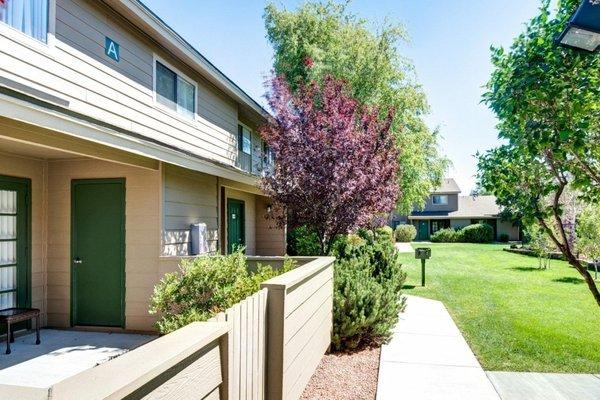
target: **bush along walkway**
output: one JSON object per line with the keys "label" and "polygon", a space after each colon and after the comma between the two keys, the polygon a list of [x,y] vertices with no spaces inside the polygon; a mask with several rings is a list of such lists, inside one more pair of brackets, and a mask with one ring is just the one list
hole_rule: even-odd
{"label": "bush along walkway", "polygon": [[500,400],[499,396],[444,306],[441,302],[407,295],[406,311],[400,315],[400,320],[395,328],[393,337],[389,344],[383,346],[381,352],[377,400],[389,400],[401,398],[418,400],[425,399],[431,400],[442,399],[446,400],[457,399]]}

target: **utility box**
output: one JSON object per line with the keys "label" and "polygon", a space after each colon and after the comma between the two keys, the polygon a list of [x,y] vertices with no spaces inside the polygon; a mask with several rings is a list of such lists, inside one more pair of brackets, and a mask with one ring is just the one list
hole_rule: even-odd
{"label": "utility box", "polygon": [[208,240],[207,239],[208,234],[207,225],[204,223],[197,223],[190,226],[190,255],[200,255],[209,253]]}
{"label": "utility box", "polygon": [[419,259],[424,260],[431,258],[431,248],[416,248],[415,251],[415,259]]}

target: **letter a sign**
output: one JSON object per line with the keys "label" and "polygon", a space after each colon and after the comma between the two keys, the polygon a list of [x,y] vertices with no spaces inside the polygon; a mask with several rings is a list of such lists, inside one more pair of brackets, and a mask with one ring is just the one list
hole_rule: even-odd
{"label": "letter a sign", "polygon": [[112,59],[118,62],[119,62],[120,59],[119,44],[107,37],[105,37],[105,54]]}

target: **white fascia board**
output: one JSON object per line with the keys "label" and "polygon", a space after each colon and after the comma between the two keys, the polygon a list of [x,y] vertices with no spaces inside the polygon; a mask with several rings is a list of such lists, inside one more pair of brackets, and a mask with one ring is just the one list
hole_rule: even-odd
{"label": "white fascia board", "polygon": [[8,118],[94,142],[132,153],[208,174],[254,186],[258,186],[258,178],[242,172],[237,172],[232,168],[223,167],[206,160],[179,152],[173,149],[167,148],[154,143],[105,128],[37,105],[2,94],[0,94],[0,115]]}

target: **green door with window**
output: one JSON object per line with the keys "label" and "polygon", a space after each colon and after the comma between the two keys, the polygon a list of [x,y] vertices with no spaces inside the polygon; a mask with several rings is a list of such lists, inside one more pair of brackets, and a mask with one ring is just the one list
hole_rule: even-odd
{"label": "green door with window", "polygon": [[418,223],[418,234],[417,239],[420,240],[429,240],[429,225],[428,221],[424,220],[419,220]]}
{"label": "green door with window", "polygon": [[30,307],[30,244],[31,240],[30,231],[30,180],[3,176],[0,175],[0,309],[20,307]]}
{"label": "green door with window", "polygon": [[99,179],[97,180],[76,180],[72,182],[72,325],[99,326],[124,327],[125,237],[125,179]]}
{"label": "green door with window", "polygon": [[244,202],[232,199],[228,199],[227,204],[227,244],[228,254],[234,252],[237,247],[245,245],[245,217]]}

